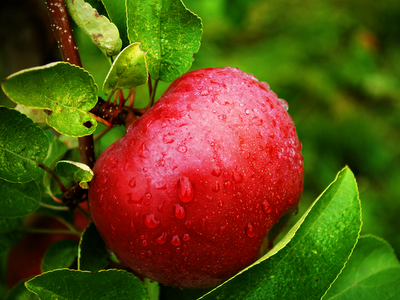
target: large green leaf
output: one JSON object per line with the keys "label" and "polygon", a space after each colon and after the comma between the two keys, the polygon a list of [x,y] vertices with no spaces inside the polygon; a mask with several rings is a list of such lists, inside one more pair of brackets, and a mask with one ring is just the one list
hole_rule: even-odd
{"label": "large green leaf", "polygon": [[346,168],[340,172],[335,180],[321,196],[317,199],[309,210],[296,224],[283,239],[270,252],[255,263],[201,298],[202,299],[320,299],[344,267],[357,241],[361,227],[361,208],[355,179],[350,169]]}
{"label": "large green leaf", "polygon": [[25,216],[37,210],[40,206],[40,200],[41,198],[40,191],[35,181],[31,181],[26,183],[11,183],[0,179],[0,218],[4,218],[11,217],[9,218],[21,217]]}
{"label": "large green leaf", "polygon": [[138,42],[142,43],[141,49],[147,53],[146,57],[150,75],[154,79],[159,79],[165,81],[171,81],[180,76],[190,68],[193,60],[193,54],[199,50],[202,33],[202,26],[201,19],[186,8],[181,0],[126,0],[127,10],[127,16],[128,36],[131,43]]}
{"label": "large green leaf", "polygon": [[35,294],[29,291],[25,286],[25,281],[21,281],[13,287],[7,294],[4,300],[40,300],[38,296]]}
{"label": "large green leaf", "polygon": [[346,267],[323,299],[326,300],[330,299],[341,300],[363,299],[364,300],[379,300],[400,299],[400,263],[394,252],[393,248],[385,241],[377,237],[371,236],[362,236],[359,240],[357,245]]}
{"label": "large green leaf", "polygon": [[23,218],[0,218],[0,255],[3,255],[7,250],[11,248],[22,238],[23,232]]}
{"label": "large green leaf", "polygon": [[56,269],[67,268],[71,266],[78,254],[78,242],[68,239],[64,239],[55,242],[47,249],[45,253],[41,264],[41,268],[42,272],[50,271]]}
{"label": "large green leaf", "polygon": [[100,236],[93,222],[92,221],[82,234],[81,240],[79,245],[78,264],[78,269],[81,270],[93,271],[98,271],[105,268],[109,264],[108,257],[108,253],[105,247],[105,243]]}
{"label": "large green leaf", "polygon": [[86,271],[79,271],[64,269],[47,272],[37,276],[26,282],[26,287],[31,291],[38,295],[42,299],[75,300],[73,299],[86,300],[100,299],[121,300],[140,300],[148,299],[145,287],[139,278],[128,272],[120,270],[109,270],[93,273]]}
{"label": "large green leaf", "polygon": [[97,45],[104,55],[111,57],[116,55],[120,52],[122,45],[122,41],[120,38],[117,26],[111,22],[106,16],[98,14],[97,10],[88,3],[82,0],[65,0],[68,11],[75,23],[90,37],[93,43]]}
{"label": "large green leaf", "polygon": [[39,172],[38,164],[46,157],[49,145],[48,139],[42,130],[34,124],[32,120],[14,109],[9,109],[4,107],[0,107],[0,177],[11,182],[27,182],[32,180],[38,176]]}
{"label": "large green leaf", "polygon": [[58,62],[21,71],[7,77],[2,83],[2,87],[7,96],[16,103],[29,107],[47,109],[51,111],[46,121],[48,125],[65,135],[78,137],[91,134],[95,131],[97,124],[96,120],[90,116],[87,112],[94,107],[97,102],[98,87],[95,83],[93,78],[88,72],[81,68],[65,62]]}
{"label": "large green leaf", "polygon": [[108,94],[113,93],[117,89],[129,89],[146,83],[148,79],[148,74],[145,56],[144,52],[140,50],[140,43],[134,43],[124,49],[117,57],[112,66],[104,82],[103,87],[103,93]]}
{"label": "large green leaf", "polygon": [[120,35],[121,38],[123,43],[123,47],[129,46],[129,42],[127,34],[126,8],[125,1],[126,0],[102,0],[102,2],[109,17],[112,22],[118,27]]}

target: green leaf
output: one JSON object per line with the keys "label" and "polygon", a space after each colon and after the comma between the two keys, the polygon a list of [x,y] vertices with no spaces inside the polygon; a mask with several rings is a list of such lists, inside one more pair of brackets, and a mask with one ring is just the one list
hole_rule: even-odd
{"label": "green leaf", "polygon": [[51,114],[48,116],[46,121],[48,125],[65,135],[78,137],[91,134],[95,131],[97,124],[96,120],[90,116],[87,112],[94,107],[97,101],[98,88],[94,81],[93,77],[85,70],[77,66],[64,62],[57,62],[50,64],[21,71],[7,77],[2,83],[2,87],[7,96],[15,102],[24,106],[51,110]]}
{"label": "green leaf", "polygon": [[58,174],[77,183],[79,183],[82,188],[88,188],[88,184],[87,183],[91,181],[93,177],[93,171],[86,165],[85,164],[72,161],[59,161],[56,165],[56,170],[57,174]]}
{"label": "green leaf", "polygon": [[154,79],[159,79],[165,81],[171,81],[180,76],[190,68],[193,60],[193,54],[199,50],[202,33],[202,26],[201,19],[186,8],[181,0],[126,0],[127,16],[128,36],[131,43],[138,42],[142,43],[141,49],[147,53],[146,57],[150,75]]}
{"label": "green leaf", "polygon": [[127,29],[126,10],[125,0],[102,0],[102,2],[104,6],[111,21],[118,27],[120,35],[121,38],[123,43],[123,47],[129,46],[129,42],[127,33]]}
{"label": "green leaf", "polygon": [[46,157],[49,145],[48,139],[42,130],[34,124],[32,120],[14,109],[9,109],[4,107],[0,107],[0,177],[11,182],[27,182],[32,180],[38,176],[39,172],[38,164]]}
{"label": "green leaf", "polygon": [[272,250],[259,260],[200,299],[320,299],[344,267],[357,241],[361,227],[361,208],[355,179],[350,169],[346,168],[340,172],[335,180],[315,202],[309,210],[296,224],[289,232]]}
{"label": "green leaf", "polygon": [[108,95],[113,93],[116,89],[128,89],[147,83],[148,78],[147,65],[146,66],[145,52],[140,50],[140,43],[134,43],[129,46],[122,51],[117,57],[112,66],[104,82],[103,87],[103,92]]}
{"label": "green leaf", "polygon": [[29,291],[25,286],[25,281],[22,281],[17,284],[9,291],[4,299],[5,300],[40,300],[38,296],[35,294]]}
{"label": "green leaf", "polygon": [[0,255],[4,254],[7,250],[11,248],[18,243],[18,241],[22,238],[23,232],[23,218],[0,218]]}
{"label": "green leaf", "polygon": [[98,271],[104,268],[109,264],[108,257],[108,253],[105,247],[105,243],[100,236],[93,222],[88,226],[83,233],[79,246],[78,263],[78,270],[94,271]]}
{"label": "green leaf", "polygon": [[50,271],[56,269],[67,268],[71,266],[78,254],[78,242],[68,239],[64,239],[55,242],[47,249],[45,253],[42,261],[41,268],[42,272]]}
{"label": "green leaf", "polygon": [[348,299],[360,299],[367,300],[371,299],[382,300],[400,298],[400,263],[394,252],[393,248],[384,240],[374,236],[361,236],[357,245],[350,259],[345,268],[326,295],[323,300],[333,299],[337,300]]}
{"label": "green leaf", "polygon": [[97,10],[93,8],[90,4],[82,0],[65,0],[68,11],[74,21],[91,39],[94,44],[102,51],[105,56],[110,57],[117,55],[120,51],[122,46],[122,41],[120,38],[117,26],[111,22],[106,16],[98,14]]}
{"label": "green leaf", "polygon": [[148,299],[145,287],[141,281],[132,274],[122,270],[107,270],[94,273],[86,271],[80,271],[64,269],[47,272],[26,282],[26,287],[31,291],[38,295],[42,299],[59,299],[72,300],[76,299],[83,300],[101,299],[120,300],[140,300]]}
{"label": "green leaf", "polygon": [[0,179],[0,218],[8,218],[22,217],[34,212],[40,207],[40,201],[41,197],[39,189],[35,181],[31,181],[26,183],[11,183]]}
{"label": "green leaf", "polygon": [[14,109],[24,114],[31,119],[32,119],[32,121],[42,129],[47,126],[46,121],[48,115],[45,113],[43,109],[37,109],[26,107],[21,105],[17,105]]}

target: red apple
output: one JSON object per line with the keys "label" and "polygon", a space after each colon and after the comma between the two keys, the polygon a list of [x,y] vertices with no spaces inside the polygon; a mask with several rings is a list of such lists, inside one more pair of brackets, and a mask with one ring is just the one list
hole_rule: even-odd
{"label": "red apple", "polygon": [[93,219],[108,248],[121,260],[141,275],[165,284],[185,288],[203,288],[215,286],[233,275],[257,259],[265,237],[273,225],[287,212],[297,206],[303,190],[303,160],[301,148],[292,119],[287,112],[287,103],[276,96],[266,83],[259,82],[254,76],[233,68],[210,68],[189,72],[173,82],[156,104],[127,130],[126,135],[103,152],[94,166],[94,177],[89,190],[89,203]]}

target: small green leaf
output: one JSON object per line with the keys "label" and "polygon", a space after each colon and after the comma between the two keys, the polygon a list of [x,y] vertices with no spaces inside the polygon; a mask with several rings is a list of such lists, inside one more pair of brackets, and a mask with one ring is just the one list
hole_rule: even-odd
{"label": "small green leaf", "polygon": [[56,170],[57,174],[58,174],[77,183],[79,183],[82,188],[88,188],[88,187],[87,183],[91,181],[93,177],[93,172],[87,165],[80,163],[72,161],[59,161],[56,165]]}
{"label": "small green leaf", "polygon": [[104,6],[111,21],[118,27],[120,35],[121,38],[123,43],[123,47],[129,46],[129,42],[127,34],[126,8],[125,4],[125,0],[102,0]]}
{"label": "small green leaf", "polygon": [[346,168],[340,172],[335,180],[315,202],[309,210],[274,248],[262,258],[200,299],[296,299],[320,299],[344,267],[357,241],[361,227],[361,208],[355,179],[350,169]]}
{"label": "small green leaf", "polygon": [[9,109],[4,107],[0,107],[0,177],[11,182],[27,182],[32,180],[38,176],[39,172],[38,164],[46,157],[49,145],[48,139],[42,130],[34,124],[32,120],[14,109]]}
{"label": "small green leaf", "polygon": [[147,65],[146,66],[145,52],[140,50],[140,43],[134,43],[129,46],[122,51],[117,57],[112,66],[109,72],[103,85],[103,92],[108,95],[108,94],[113,93],[117,89],[128,89],[147,83],[148,78]]}
{"label": "small green leaf", "polygon": [[201,19],[186,8],[182,1],[178,0],[126,0],[127,16],[128,36],[131,43],[138,42],[142,43],[141,49],[147,53],[146,57],[150,75],[154,79],[159,79],[165,81],[171,81],[180,76],[190,68],[193,60],[193,54],[199,50],[202,33],[202,26]]}
{"label": "small green leaf", "polygon": [[75,22],[91,39],[95,43],[105,56],[110,57],[117,55],[121,51],[122,43],[117,26],[111,22],[106,16],[98,14],[97,10],[93,8],[90,4],[82,0],[66,0],[65,2],[69,13]]}
{"label": "small green leaf", "polygon": [[7,96],[15,102],[24,106],[51,110],[51,114],[48,116],[46,121],[48,125],[65,135],[78,137],[91,134],[95,131],[97,124],[96,120],[90,116],[87,112],[94,107],[97,102],[98,87],[95,83],[93,78],[88,72],[81,68],[65,62],[57,62],[50,64],[21,71],[7,77],[2,83],[2,87]]}
{"label": "small green leaf", "polygon": [[29,291],[25,286],[25,281],[21,281],[13,287],[7,294],[4,299],[5,300],[40,300],[38,296],[35,294]]}
{"label": "small green leaf", "polygon": [[11,183],[0,179],[0,218],[8,218],[22,217],[34,212],[40,207],[40,201],[41,197],[39,189],[35,181],[31,181],[26,183]]}
{"label": "small green leaf", "polygon": [[100,236],[93,222],[88,226],[83,233],[79,246],[78,263],[78,269],[83,270],[95,272],[105,268],[109,264],[108,257],[109,255],[105,247],[105,243]]}
{"label": "small green leaf", "polygon": [[23,232],[23,218],[0,218],[0,255],[4,254],[7,250],[11,248],[18,243],[18,241],[22,238]]}
{"label": "small green leaf", "polygon": [[78,254],[78,242],[68,239],[64,239],[55,242],[47,249],[43,257],[41,268],[42,272],[50,271],[56,269],[67,268],[71,266]]}
{"label": "small green leaf", "polygon": [[361,299],[365,300],[374,299],[379,300],[400,299],[400,263],[394,252],[393,248],[385,241],[377,237],[371,236],[361,236],[357,245],[346,267],[332,286],[323,299],[325,300],[332,299],[338,300],[351,299]]}
{"label": "small green leaf", "polygon": [[26,287],[31,291],[38,295],[42,299],[60,299],[71,300],[75,299],[84,300],[100,299],[121,300],[143,300],[148,299],[145,287],[141,281],[132,274],[122,270],[107,270],[94,273],[86,271],[80,271],[64,269],[47,272],[37,276],[26,282]]}

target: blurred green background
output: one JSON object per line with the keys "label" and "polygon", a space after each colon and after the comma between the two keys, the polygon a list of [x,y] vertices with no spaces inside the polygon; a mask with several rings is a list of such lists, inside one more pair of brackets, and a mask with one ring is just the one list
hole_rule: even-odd
{"label": "blurred green background", "polygon": [[[304,193],[298,216],[302,214],[311,203],[328,185],[345,165],[349,166],[355,174],[358,182],[363,211],[363,233],[375,234],[388,240],[395,249],[396,253],[400,254],[400,110],[400,0],[324,0],[186,0],[184,4],[203,19],[204,32],[200,51],[196,54],[192,69],[208,67],[232,66],[254,74],[259,80],[268,82],[275,92],[289,103],[289,112],[296,123],[299,137],[302,142],[305,161],[305,182]],[[0,17],[0,72],[1,78],[21,69],[46,63],[59,59],[51,33],[46,26],[46,13],[37,0],[8,2],[8,11],[14,7],[14,15],[1,8]],[[100,87],[108,71],[109,64],[97,48],[76,27],[75,32],[84,67],[91,72]],[[138,88],[139,105],[145,106],[147,99],[147,88]],[[122,129],[116,129],[107,134],[112,140],[124,134]],[[0,98],[1,104],[12,105],[1,92]],[[167,87],[169,83],[160,83],[158,95]]]}

